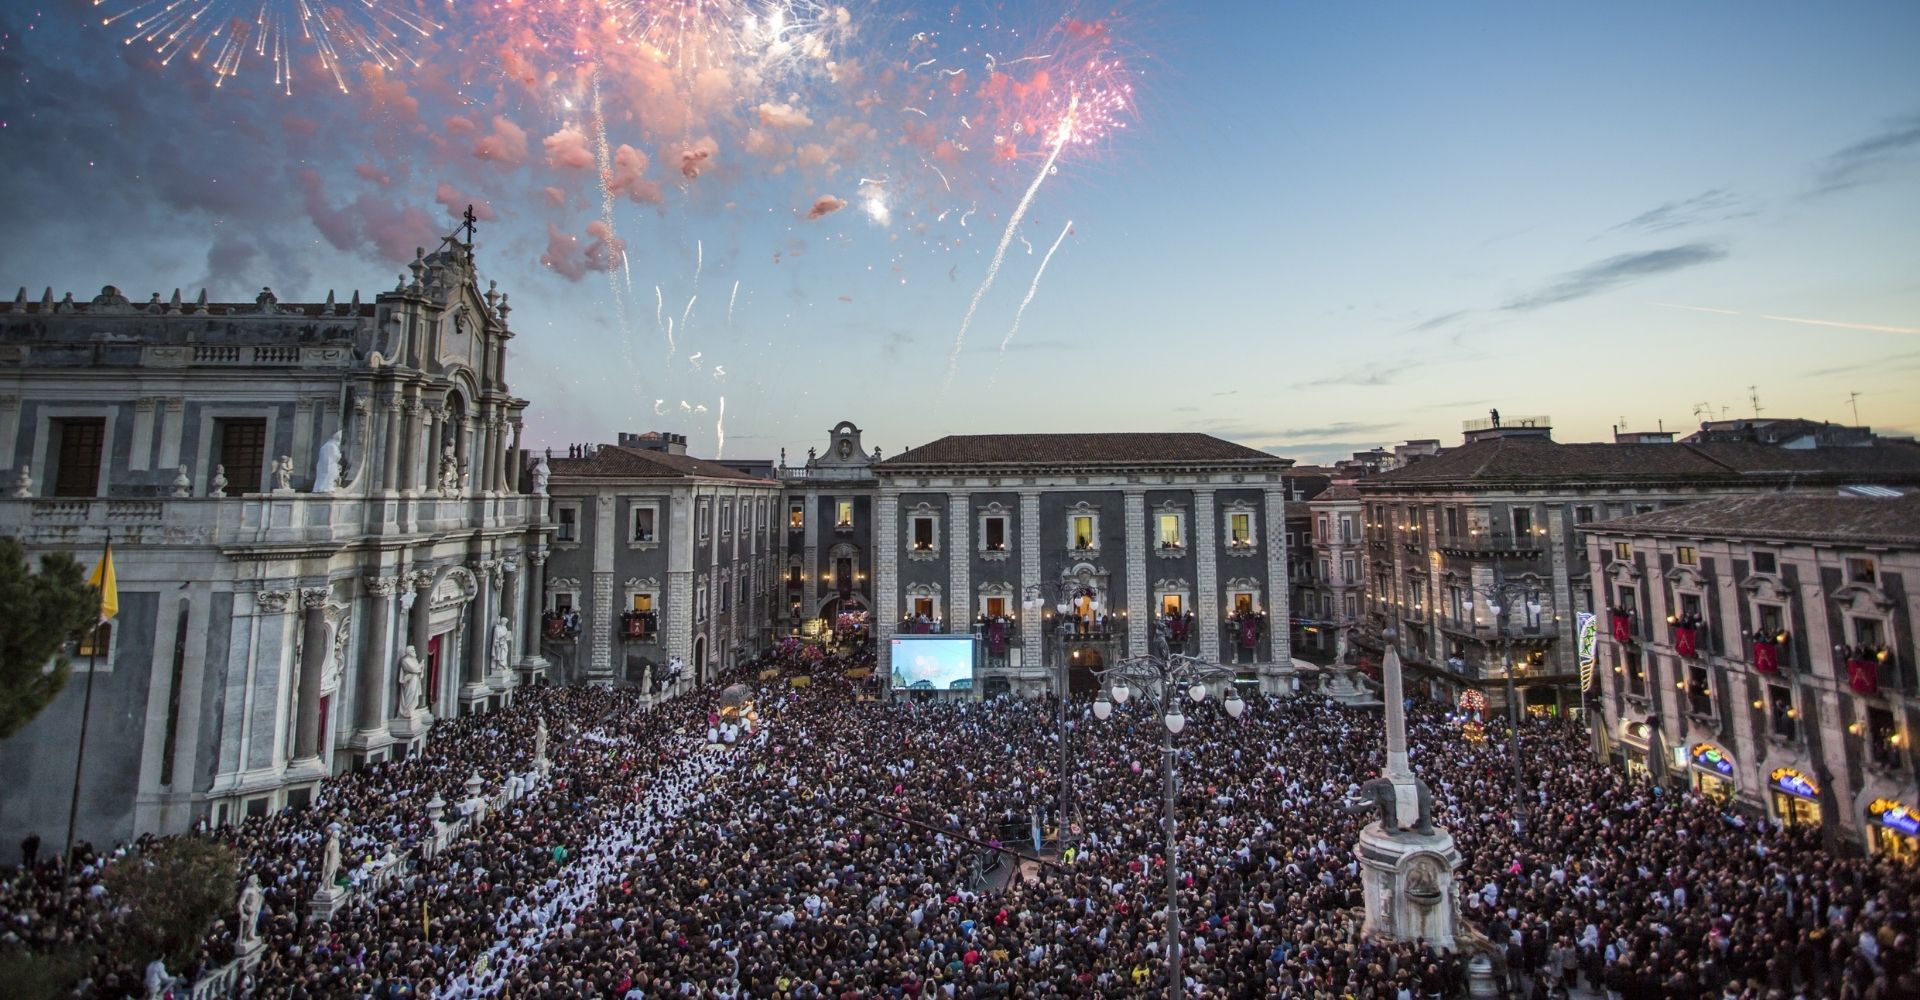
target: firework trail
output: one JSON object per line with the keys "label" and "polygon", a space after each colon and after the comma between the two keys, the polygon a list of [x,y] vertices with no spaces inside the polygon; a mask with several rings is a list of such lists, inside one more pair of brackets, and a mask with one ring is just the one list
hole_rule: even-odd
{"label": "firework trail", "polygon": [[724,418],[725,414],[725,397],[720,395],[718,403],[718,412],[716,426],[717,443],[716,447],[715,458],[718,459],[723,457],[725,442]]}
{"label": "firework trail", "polygon": [[682,316],[680,325],[683,332],[687,329],[691,312],[698,298],[697,293],[689,298]]}
{"label": "firework trail", "polygon": [[1026,308],[1034,298],[1045,271],[1053,256],[1073,227],[1073,221],[1069,219],[1041,262],[1032,280],[1029,290],[1019,306],[1009,331],[1000,346],[1000,352],[1003,356],[1019,328]]}
{"label": "firework trail", "polygon": [[[615,229],[615,197],[612,187],[612,166],[599,82],[599,69],[595,67],[590,77],[591,95],[591,110],[595,152],[600,182],[602,218],[607,231],[605,242],[608,248],[621,248]],[[607,276],[619,326],[624,336],[628,328],[626,304],[619,282],[610,267]],[[621,247],[623,270],[626,266],[626,254]]]}
{"label": "firework trail", "polygon": [[734,308],[740,283],[737,279],[732,286],[732,291],[729,298],[727,314],[727,322],[730,330],[733,324]]}
{"label": "firework trail", "polygon": [[997,246],[983,281],[972,297],[948,359],[948,368],[942,392],[948,387],[957,371],[957,365],[969,326],[982,299],[993,283],[1016,231],[1038,190],[1052,170],[1062,150],[1072,136],[1073,117],[1079,101],[1077,93],[1070,99],[1066,114],[1059,125],[1053,146],[1041,168],[1017,205]]}

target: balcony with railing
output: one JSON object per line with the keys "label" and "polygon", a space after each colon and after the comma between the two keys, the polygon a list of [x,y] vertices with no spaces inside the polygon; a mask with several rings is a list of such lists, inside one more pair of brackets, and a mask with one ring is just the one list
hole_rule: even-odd
{"label": "balcony with railing", "polygon": [[114,541],[128,545],[213,546],[232,548],[311,544],[346,544],[373,537],[525,523],[545,498],[505,494],[452,497],[391,495],[357,496],[287,492],[227,497],[107,498],[0,498],[0,535],[14,536],[29,545],[99,546],[111,530]]}
{"label": "balcony with railing", "polygon": [[654,611],[627,611],[621,615],[621,638],[626,641],[658,642],[658,613]]}
{"label": "balcony with railing", "polygon": [[1849,690],[1858,696],[1872,697],[1888,690],[1903,690],[1897,658],[1891,650],[1884,646],[1852,645],[1841,644],[1835,647],[1836,673],[1846,677]]}
{"label": "balcony with railing", "polygon": [[1539,557],[1545,550],[1539,535],[1530,536],[1471,533],[1464,535],[1435,535],[1434,547],[1444,554],[1469,558],[1492,558],[1501,557],[1531,559]]}

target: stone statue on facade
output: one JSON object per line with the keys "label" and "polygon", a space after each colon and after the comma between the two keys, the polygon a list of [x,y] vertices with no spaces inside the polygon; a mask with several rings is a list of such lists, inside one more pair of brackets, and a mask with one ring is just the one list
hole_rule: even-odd
{"label": "stone statue on facade", "polygon": [[236,929],[236,940],[244,950],[247,946],[257,944],[259,940],[258,922],[264,902],[264,894],[257,874],[249,874],[238,899],[238,925]]}
{"label": "stone statue on facade", "polygon": [[294,469],[293,461],[291,455],[282,455],[275,460],[272,467],[273,483],[274,492],[291,492]]}
{"label": "stone statue on facade", "polygon": [[334,886],[337,880],[341,862],[341,851],[337,829],[331,829],[324,845],[319,879],[320,889],[324,891]]}
{"label": "stone statue on facade", "polygon": [[545,455],[537,456],[532,466],[531,475],[534,494],[543,496],[548,494],[548,483],[550,476],[550,470]]}
{"label": "stone statue on facade", "polygon": [[504,673],[508,670],[513,638],[511,625],[508,618],[502,616],[497,618],[491,634],[491,660],[494,671]]}
{"label": "stone statue on facade", "polygon": [[399,661],[400,673],[400,692],[397,715],[409,715],[421,707],[422,697],[422,678],[424,674],[424,666],[413,645],[407,645]]}
{"label": "stone statue on facade", "polygon": [[328,494],[333,493],[339,482],[342,472],[342,431],[336,430],[320,447],[316,464],[312,492],[318,494]]}
{"label": "stone statue on facade", "polygon": [[654,693],[653,675],[653,665],[650,663],[644,667],[641,685],[641,690],[643,694],[650,695]]}
{"label": "stone statue on facade", "polygon": [[549,734],[544,715],[538,718],[534,740],[534,762],[536,766],[544,766],[547,762],[547,751]]}
{"label": "stone statue on facade", "polygon": [[454,446],[448,445],[443,448],[438,475],[439,488],[443,494],[452,495],[458,492],[460,476]]}

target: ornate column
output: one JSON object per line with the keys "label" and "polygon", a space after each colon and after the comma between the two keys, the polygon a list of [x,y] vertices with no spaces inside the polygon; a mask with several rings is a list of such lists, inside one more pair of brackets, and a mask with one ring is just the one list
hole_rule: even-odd
{"label": "ornate column", "polygon": [[325,616],[328,594],[326,586],[301,590],[303,632],[296,703],[295,732],[293,757],[295,765],[319,757],[320,731],[319,704],[322,677],[330,647]]}
{"label": "ornate column", "polygon": [[540,596],[544,583],[544,564],[547,558],[546,550],[536,549],[526,554],[530,564],[529,576],[533,579],[523,587],[527,603],[520,623],[521,649],[523,662],[539,655],[538,637],[542,626],[541,613],[544,609],[544,601],[536,609],[535,602],[541,600]]}
{"label": "ornate column", "polygon": [[1219,603],[1217,557],[1223,543],[1215,523],[1215,496],[1213,487],[1197,486],[1194,490],[1194,533],[1196,561],[1195,602],[1201,655],[1212,662],[1220,658],[1220,642],[1223,611]]}
{"label": "ornate column", "polygon": [[402,579],[397,577],[369,576],[362,579],[370,610],[370,626],[366,631],[355,678],[355,727],[359,735],[385,731],[388,679],[393,653],[394,596]]}
{"label": "ornate column", "polygon": [[[493,627],[501,617],[509,620],[509,634],[511,635],[516,614],[517,584],[517,557],[510,556],[497,561],[489,582],[494,593],[490,616],[487,623],[488,664],[492,667]],[[510,642],[506,661],[490,673],[488,682],[495,691],[505,691],[512,687],[513,647],[514,643]]]}
{"label": "ornate column", "polygon": [[313,440],[317,399],[304,397],[295,399],[291,455],[294,466],[293,481],[297,490],[303,486],[311,491],[314,466],[313,457],[314,451]]}
{"label": "ornate column", "polygon": [[475,594],[469,602],[465,639],[467,646],[465,650],[466,663],[462,696],[464,700],[477,696],[483,696],[489,689],[487,681],[491,616],[488,612],[492,591],[490,582],[495,565],[492,561],[481,561],[471,564],[477,586]]}
{"label": "ornate column", "polygon": [[[134,418],[128,464],[128,471],[146,471],[150,466],[154,420],[158,399],[150,397],[134,399]],[[216,440],[214,447],[219,447]],[[212,474],[210,469],[207,476]]]}
{"label": "ornate column", "polygon": [[400,446],[397,473],[392,480],[393,488],[404,493],[415,489],[421,437],[420,423],[422,408],[417,396],[417,391],[409,387],[397,405],[400,422],[399,440]]}
{"label": "ornate column", "polygon": [[401,432],[402,408],[397,394],[387,394],[381,398],[379,412],[383,414],[385,422],[384,443],[378,482],[374,484],[374,488],[381,491],[391,491],[398,488],[397,477],[401,443]]}
{"label": "ornate column", "polygon": [[507,491],[517,493],[521,488],[520,482],[523,464],[520,460],[522,441],[523,422],[517,417],[509,420],[512,428],[512,435],[510,448],[506,458],[505,487]]}
{"label": "ornate column", "polygon": [[818,579],[820,571],[819,547],[821,542],[820,529],[819,492],[809,489],[804,495],[802,563],[802,607],[803,617],[811,618],[819,605],[818,590]]}
{"label": "ornate column", "polygon": [[[433,570],[429,567],[412,573],[410,583],[416,595],[412,605],[410,627],[411,639],[409,644],[414,646],[417,654],[424,662],[427,657],[430,638],[430,614],[431,596],[435,583]],[[433,691],[425,691],[429,706],[432,707]]]}
{"label": "ornate column", "polygon": [[[589,609],[583,620],[583,628],[592,629],[588,675],[598,679],[609,679],[613,673],[612,652],[612,630],[619,617],[613,596],[616,526],[614,496],[603,494],[595,498],[594,513],[594,542]],[[710,593],[710,616],[719,606],[718,598]],[[717,560],[720,547],[716,536],[713,551]]]}

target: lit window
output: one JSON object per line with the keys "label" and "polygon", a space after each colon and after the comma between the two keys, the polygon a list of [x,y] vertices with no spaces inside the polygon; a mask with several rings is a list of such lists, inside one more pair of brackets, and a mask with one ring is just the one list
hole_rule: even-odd
{"label": "lit window", "polygon": [[912,519],[912,546],[915,551],[929,552],[935,549],[935,519],[930,516],[917,516]]}
{"label": "lit window", "polygon": [[836,527],[849,527],[853,526],[854,510],[854,502],[848,498],[837,501]]}
{"label": "lit window", "polygon": [[1252,514],[1243,512],[1234,512],[1229,516],[1230,545],[1237,547],[1246,547],[1252,545],[1253,541],[1252,528]]}
{"label": "lit window", "polygon": [[794,530],[803,529],[805,524],[805,510],[803,504],[796,503],[790,505],[789,518],[789,529]]}
{"label": "lit window", "polygon": [[1160,547],[1165,549],[1180,548],[1183,544],[1182,540],[1181,519],[1177,513],[1162,513],[1158,516],[1159,538]]}
{"label": "lit window", "polygon": [[1848,582],[1857,584],[1874,585],[1877,581],[1875,561],[1870,558],[1848,558],[1846,562]]}
{"label": "lit window", "polygon": [[1682,545],[1676,547],[1675,559],[1677,564],[1693,566],[1698,564],[1697,547]]}
{"label": "lit window", "polygon": [[1002,552],[1007,551],[1008,519],[1003,515],[990,515],[982,518],[982,546],[984,551],[993,552]]}
{"label": "lit window", "polygon": [[1633,554],[1632,542],[1620,541],[1614,544],[1614,556],[1616,560],[1627,561],[1631,559]]}
{"label": "lit window", "polygon": [[1088,550],[1093,548],[1095,535],[1094,524],[1094,519],[1092,515],[1081,514],[1072,516],[1071,521],[1071,533],[1072,547],[1076,550]]}

